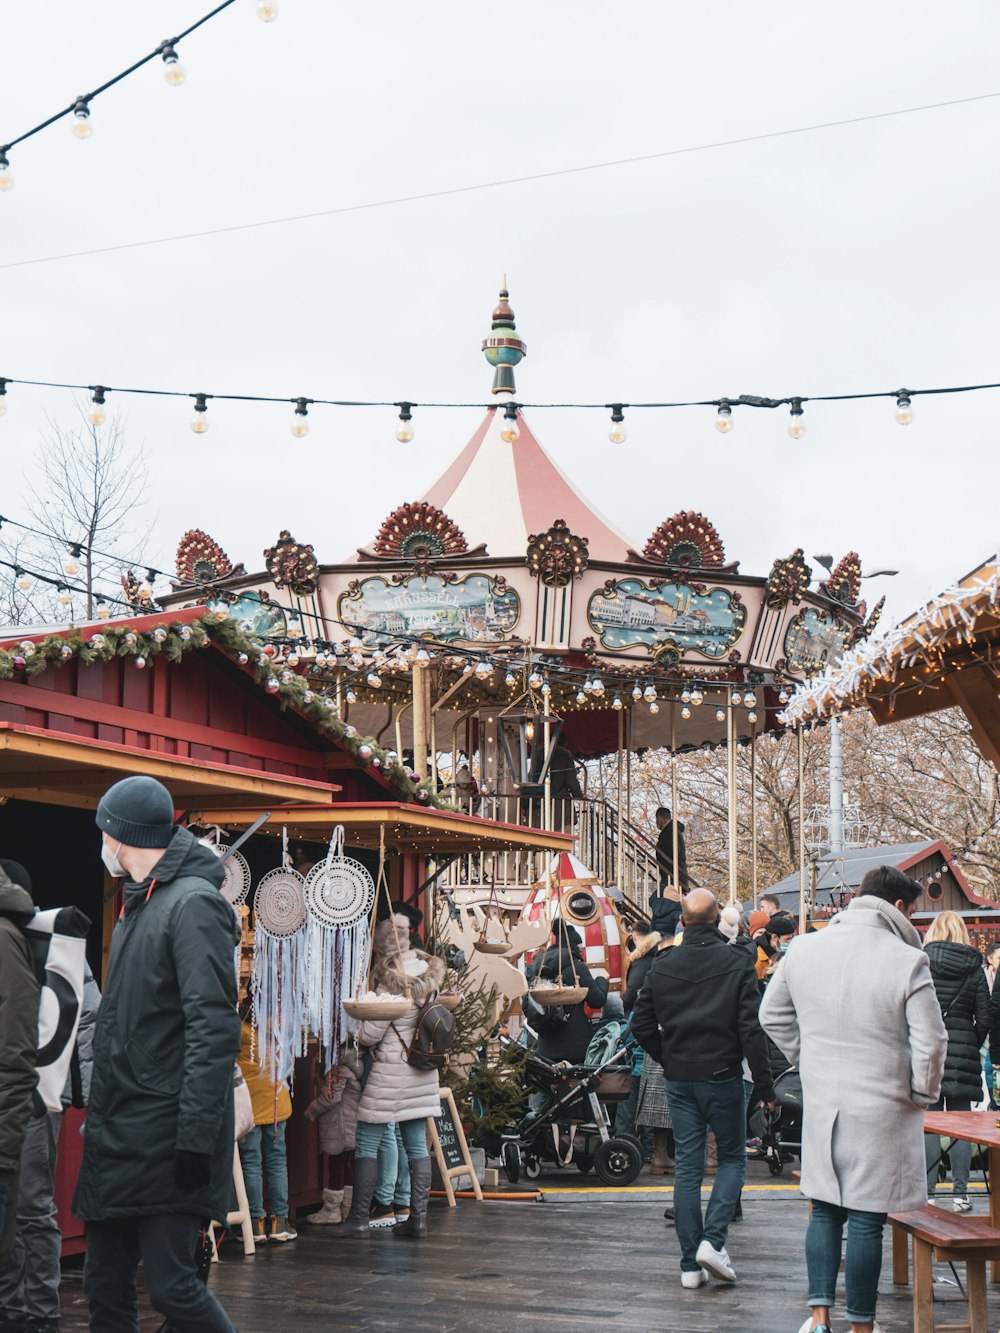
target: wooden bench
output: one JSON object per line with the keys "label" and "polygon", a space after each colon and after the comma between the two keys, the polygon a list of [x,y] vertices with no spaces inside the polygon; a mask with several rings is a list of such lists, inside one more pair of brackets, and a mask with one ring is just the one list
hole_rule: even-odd
{"label": "wooden bench", "polygon": [[[914,1333],[987,1333],[986,1282],[986,1261],[1000,1259],[1000,1231],[986,1219],[954,1214],[928,1204],[914,1212],[890,1214],[888,1219],[892,1227],[893,1283],[906,1286],[908,1278],[908,1236],[912,1236],[914,1253],[913,1266]],[[935,1325],[934,1315],[932,1263],[934,1261],[966,1264],[967,1321],[961,1324]]]}

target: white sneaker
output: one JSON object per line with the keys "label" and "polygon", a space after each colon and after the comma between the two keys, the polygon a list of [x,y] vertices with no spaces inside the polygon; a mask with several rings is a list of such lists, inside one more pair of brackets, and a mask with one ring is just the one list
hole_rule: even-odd
{"label": "white sneaker", "polygon": [[953,1212],[958,1213],[971,1213],[973,1209],[972,1203],[966,1195],[957,1195],[953,1198],[952,1207]]}
{"label": "white sneaker", "polygon": [[682,1271],[681,1276],[681,1286],[687,1289],[696,1289],[706,1284],[708,1280],[707,1274],[700,1268],[696,1271]]}
{"label": "white sneaker", "polygon": [[813,1325],[813,1315],[809,1315],[797,1333],[832,1333],[831,1326],[827,1324]]}
{"label": "white sneaker", "polygon": [[736,1275],[726,1249],[716,1250],[707,1240],[703,1240],[699,1246],[696,1255],[696,1261],[702,1269],[723,1281],[736,1282]]}

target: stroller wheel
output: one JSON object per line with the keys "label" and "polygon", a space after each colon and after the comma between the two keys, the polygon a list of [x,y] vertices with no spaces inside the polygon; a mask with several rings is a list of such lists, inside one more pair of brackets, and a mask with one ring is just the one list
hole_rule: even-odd
{"label": "stroller wheel", "polygon": [[767,1162],[769,1171],[772,1176],[778,1176],[782,1174],[783,1170],[783,1160],[780,1152],[768,1154]]}
{"label": "stroller wheel", "polygon": [[594,1165],[596,1173],[603,1183],[610,1186],[625,1186],[630,1184],[639,1176],[642,1166],[642,1154],[636,1143],[628,1138],[611,1138],[599,1145],[594,1156]]}
{"label": "stroller wheel", "polygon": [[538,1159],[531,1157],[524,1157],[523,1164],[524,1173],[527,1179],[532,1180],[538,1179],[541,1174],[541,1164]]}
{"label": "stroller wheel", "polygon": [[590,1172],[594,1167],[594,1163],[593,1158],[588,1155],[579,1155],[574,1157],[574,1163],[579,1171],[585,1174]]}
{"label": "stroller wheel", "polygon": [[517,1184],[520,1178],[521,1170],[521,1157],[519,1145],[513,1141],[508,1141],[503,1144],[502,1154],[505,1171],[510,1183]]}

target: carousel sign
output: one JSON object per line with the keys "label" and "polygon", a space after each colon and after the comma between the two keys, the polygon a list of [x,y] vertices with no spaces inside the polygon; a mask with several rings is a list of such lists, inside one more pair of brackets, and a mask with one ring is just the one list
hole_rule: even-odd
{"label": "carousel sign", "polygon": [[828,665],[839,660],[844,649],[847,632],[834,616],[824,615],[816,609],[809,608],[802,611],[791,620],[785,636],[784,649],[787,665],[790,670],[810,675],[819,672]]}
{"label": "carousel sign", "polygon": [[396,584],[378,576],[362,579],[338,599],[338,617],[361,638],[366,647],[390,643],[395,636],[431,634],[437,639],[491,642],[507,637],[517,624],[520,614],[520,600],[516,592],[485,574],[472,574],[460,580],[449,581],[439,576],[414,576]]}
{"label": "carousel sign", "polygon": [[609,651],[622,651],[634,647],[643,647],[654,654],[668,642],[683,651],[691,651],[713,658],[723,657],[740,637],[746,622],[746,610],[731,591],[717,587],[701,593],[686,584],[654,584],[635,579],[617,581],[611,589],[597,592],[590,598],[587,615],[591,626],[599,635],[601,646]]}

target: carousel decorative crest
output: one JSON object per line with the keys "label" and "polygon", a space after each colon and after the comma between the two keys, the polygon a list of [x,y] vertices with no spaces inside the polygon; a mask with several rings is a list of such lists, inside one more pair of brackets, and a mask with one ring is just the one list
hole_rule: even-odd
{"label": "carousel decorative crest", "polygon": [[797,606],[808,589],[812,574],[811,567],[805,562],[803,548],[797,548],[790,557],[776,559],[767,580],[765,591],[765,602],[769,609],[778,610],[789,602]]}
{"label": "carousel decorative crest", "polygon": [[229,557],[217,542],[200,529],[191,529],[184,534],[177,549],[176,568],[178,577],[186,581],[201,584],[211,583],[227,577],[235,572]]}
{"label": "carousel decorative crest", "polygon": [[579,537],[572,533],[564,519],[557,519],[545,533],[530,535],[527,556],[528,567],[531,573],[539,577],[545,586],[558,587],[567,586],[573,578],[582,575],[589,562],[589,550],[587,539]]}
{"label": "carousel decorative crest", "polygon": [[[870,638],[880,621],[886,599],[883,595],[875,605],[862,626],[858,627],[852,635],[849,646],[853,647],[858,643]],[[858,607],[858,611],[861,616],[865,616],[867,608],[865,603],[861,602]]]}
{"label": "carousel decorative crest", "polygon": [[419,571],[427,568],[432,560],[440,557],[467,553],[469,548],[465,537],[460,528],[442,510],[425,501],[402,504],[386,518],[375,541],[373,551],[378,556],[412,561]]}
{"label": "carousel decorative crest", "polygon": [[312,545],[301,544],[295,541],[288,530],[282,530],[275,545],[263,551],[268,571],[277,589],[287,588],[297,596],[306,596],[315,592],[318,584],[319,568]]}
{"label": "carousel decorative crest", "polygon": [[714,525],[698,511],[681,511],[662,523],[651,536],[643,550],[644,557],[653,562],[687,570],[722,567],[725,559],[724,546]]}
{"label": "carousel decorative crest", "polygon": [[826,580],[820,583],[820,589],[833,599],[846,605],[856,605],[860,597],[861,567],[859,554],[852,551],[843,556]]}

